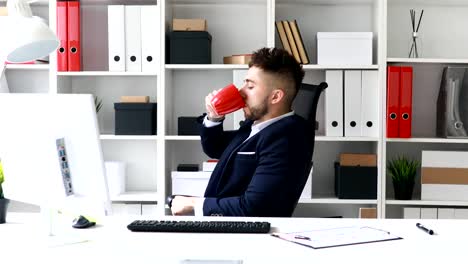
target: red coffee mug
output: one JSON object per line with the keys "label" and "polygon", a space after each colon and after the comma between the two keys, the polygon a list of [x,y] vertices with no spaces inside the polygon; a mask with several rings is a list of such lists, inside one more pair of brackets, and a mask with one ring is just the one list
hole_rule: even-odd
{"label": "red coffee mug", "polygon": [[243,99],[238,90],[234,84],[229,84],[229,85],[220,90],[211,100],[212,105],[216,111],[220,115],[224,115],[235,111],[244,107],[245,103]]}

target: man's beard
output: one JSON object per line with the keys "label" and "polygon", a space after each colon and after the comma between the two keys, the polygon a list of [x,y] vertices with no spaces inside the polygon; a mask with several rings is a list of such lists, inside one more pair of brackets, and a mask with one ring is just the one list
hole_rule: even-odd
{"label": "man's beard", "polygon": [[268,98],[264,98],[266,99],[261,103],[257,105],[252,107],[248,107],[249,112],[244,111],[245,118],[254,121],[259,120],[267,114],[269,109],[268,104]]}

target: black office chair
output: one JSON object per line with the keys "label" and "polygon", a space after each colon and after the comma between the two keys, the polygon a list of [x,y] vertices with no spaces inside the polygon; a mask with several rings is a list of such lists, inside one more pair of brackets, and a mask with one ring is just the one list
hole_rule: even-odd
{"label": "black office chair", "polygon": [[[314,85],[310,84],[302,83],[296,96],[293,102],[292,108],[295,113],[306,119],[310,127],[311,135],[309,135],[315,139],[311,142],[312,154],[313,152],[315,140],[316,118],[316,114],[318,102],[321,94],[328,86],[327,82],[323,82],[318,85]],[[170,208],[172,205],[172,200],[175,196],[173,195],[167,197],[166,203]],[[307,172],[307,177],[309,174],[313,164],[312,159],[313,153],[310,159],[311,161],[308,167]]]}
{"label": "black office chair", "polygon": [[[328,86],[327,82],[323,82],[318,85],[314,85],[310,84],[302,83],[297,95],[293,103],[292,108],[295,113],[306,119],[311,131],[311,135],[314,139],[311,144],[312,152],[310,159],[310,163],[306,171],[308,177],[313,165],[313,161],[312,161],[315,142],[316,116],[318,102],[321,94]],[[297,206],[298,201],[296,201]]]}

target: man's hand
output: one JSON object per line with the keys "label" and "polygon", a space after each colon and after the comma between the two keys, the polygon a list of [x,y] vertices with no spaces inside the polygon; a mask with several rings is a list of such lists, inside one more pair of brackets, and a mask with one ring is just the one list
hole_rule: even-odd
{"label": "man's hand", "polygon": [[176,195],[172,201],[172,205],[171,210],[173,215],[193,215],[194,213],[194,208],[196,201],[197,197],[177,196]]}
{"label": "man's hand", "polygon": [[215,90],[209,94],[205,97],[205,103],[207,115],[209,120],[215,122],[221,121],[224,117],[224,115],[219,115],[211,103],[211,101],[214,95],[216,95],[219,91],[220,90]]}

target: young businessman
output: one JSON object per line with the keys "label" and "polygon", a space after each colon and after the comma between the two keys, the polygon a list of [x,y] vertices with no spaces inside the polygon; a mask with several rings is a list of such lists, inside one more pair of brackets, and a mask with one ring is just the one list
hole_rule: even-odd
{"label": "young businessman", "polygon": [[207,113],[199,118],[201,130],[201,141],[204,152],[210,157],[220,159],[212,174],[203,198],[178,196],[174,197],[171,208],[174,215],[183,215],[195,213],[195,215],[288,217],[292,215],[308,176],[306,172],[312,156],[312,145],[313,139],[304,119],[297,115],[290,109],[304,76],[304,72],[300,64],[287,51],[276,48],[263,48],[254,52],[244,84],[240,92],[246,104],[243,110],[247,121],[236,131],[224,131],[222,123],[225,116],[218,115],[211,104],[211,98],[219,91],[214,91],[205,97],[205,101]]}

